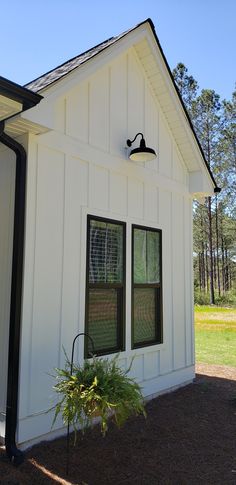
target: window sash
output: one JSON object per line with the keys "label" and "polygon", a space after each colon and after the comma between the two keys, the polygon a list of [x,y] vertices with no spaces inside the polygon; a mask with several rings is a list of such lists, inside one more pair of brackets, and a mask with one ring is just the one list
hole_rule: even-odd
{"label": "window sash", "polygon": [[[115,352],[120,349],[119,341],[120,343],[122,340],[122,312],[123,290],[122,288],[98,288],[89,288],[87,297],[88,299],[88,332],[94,343],[96,355],[100,355],[107,353]],[[91,351],[90,344],[88,340],[88,351]],[[96,306],[96,297],[99,300]]]}
{"label": "window sash", "polygon": [[[163,330],[162,327],[162,234],[161,230],[142,226],[133,225],[132,228],[132,349],[162,343],[163,340],[162,335]],[[135,232],[137,235],[136,229],[143,231],[151,232],[159,234],[159,247],[157,256],[159,260],[158,262],[159,280],[158,282],[136,282],[135,277]],[[139,289],[142,290],[149,289],[154,291],[155,299],[155,330],[149,339],[147,334],[145,337],[145,329],[142,331],[140,320],[137,320],[137,313],[135,307],[135,290]],[[144,310],[143,317],[145,322],[145,308]],[[137,310],[142,314],[141,308]],[[143,333],[144,338],[141,337]],[[138,337],[139,334],[140,340]]]}
{"label": "window sash", "polygon": [[[125,311],[125,277],[126,235],[126,224],[123,222],[88,215],[87,220],[87,260],[86,264],[87,268],[86,273],[86,297],[85,320],[85,332],[87,333],[94,339],[95,353],[97,355],[103,355],[119,351],[124,350],[124,333]],[[91,224],[96,224],[96,221],[103,224],[112,225],[122,228],[120,239],[121,243],[119,249],[121,253],[117,257],[118,265],[121,259],[122,262],[121,269],[121,276],[120,281],[106,282],[108,281],[98,281],[92,282],[90,275],[91,248],[90,233]],[[91,304],[92,295],[94,295],[96,291],[102,295],[102,290],[104,290],[103,295],[108,292],[113,290],[113,295],[117,294],[116,303],[116,320],[114,320],[114,304],[111,310],[111,320],[113,319],[113,325],[111,321],[109,323],[109,317],[108,312],[104,318],[108,326],[104,325],[104,348],[101,343],[102,338],[99,326],[99,319],[102,308],[102,304],[100,301],[100,313],[98,309],[97,315],[94,314],[94,319],[91,326],[91,311],[93,311]],[[109,344],[109,328],[113,330],[113,337],[116,333],[116,342],[113,341],[111,347]],[[85,357],[89,357],[90,348],[88,339],[85,339]],[[107,262],[104,260],[104,268]],[[94,334],[90,335],[90,330]],[[105,302],[103,306],[105,310]],[[96,344],[96,338],[98,343]]]}
{"label": "window sash", "polygon": [[133,280],[135,284],[156,284],[160,283],[160,235],[159,231],[153,231],[142,228],[135,226],[133,229]]}

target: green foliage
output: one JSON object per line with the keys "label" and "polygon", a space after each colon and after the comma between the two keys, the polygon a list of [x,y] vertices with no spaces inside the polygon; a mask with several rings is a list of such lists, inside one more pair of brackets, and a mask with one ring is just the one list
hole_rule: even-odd
{"label": "green foliage", "polygon": [[[221,101],[219,96],[213,89],[203,89],[199,92],[197,81],[191,76],[183,63],[179,63],[173,71],[173,75],[178,88],[189,114],[196,133],[203,149],[206,160],[215,177],[217,184],[222,190],[217,196],[205,199],[205,203],[194,203],[194,216],[193,220],[194,236],[194,268],[196,285],[203,290],[203,294],[197,291],[196,298],[197,303],[205,303],[209,300],[205,292],[210,290],[210,302],[227,303],[228,299],[227,292],[231,290],[236,279],[236,241],[235,237],[236,231],[236,88],[232,94],[231,100],[225,100]],[[216,293],[223,296],[215,299]]]}
{"label": "green foliage", "polygon": [[188,70],[184,64],[180,62],[176,67],[173,71],[173,76],[181,96],[191,117],[192,106],[193,100],[197,97],[198,86],[197,82],[192,76],[188,74]]}
{"label": "green foliage", "polygon": [[216,305],[225,305],[236,306],[236,290],[232,290],[220,296],[216,296],[215,300]]}
{"label": "green foliage", "polygon": [[[236,290],[234,289],[233,289],[225,293],[220,296],[216,296],[215,299],[215,305],[224,306],[236,306]],[[194,289],[194,299],[195,305],[210,305],[210,294],[206,292],[201,291],[198,287]]]}
{"label": "green foliage", "polygon": [[70,364],[67,359],[65,369],[56,369],[56,378],[58,382],[54,387],[55,391],[62,396],[56,407],[53,425],[59,413],[62,413],[63,423],[73,425],[75,433],[79,424],[83,430],[91,424],[94,417],[99,415],[101,418],[101,431],[104,435],[108,428],[108,420],[112,416],[113,420],[118,427],[122,426],[129,416],[134,414],[136,415],[142,413],[145,417],[144,403],[140,387],[134,380],[127,375],[130,369],[125,372],[118,365],[117,356],[111,360],[94,357],[92,360],[86,360],[83,366],[74,365],[72,375],[70,372]]}
{"label": "green foliage", "polygon": [[195,304],[200,305],[209,305],[210,303],[210,297],[209,293],[202,292],[199,288],[196,288],[194,291],[194,300]]}

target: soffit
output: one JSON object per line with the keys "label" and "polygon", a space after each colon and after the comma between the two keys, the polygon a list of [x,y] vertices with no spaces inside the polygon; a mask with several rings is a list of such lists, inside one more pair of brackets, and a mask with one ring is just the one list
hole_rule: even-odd
{"label": "soffit", "polygon": [[29,121],[18,116],[14,118],[7,121],[6,120],[5,127],[5,132],[10,136],[14,138],[15,137],[22,135],[26,133],[31,133],[36,135],[45,133],[49,131],[49,128],[41,125],[40,124]]}
{"label": "soffit", "polygon": [[22,104],[19,102],[13,100],[5,96],[0,94],[0,121],[5,119],[17,113],[22,110]]}
{"label": "soffit", "polygon": [[160,60],[157,62],[157,57],[152,50],[149,43],[146,38],[145,38],[134,46],[137,55],[146,73],[148,79],[171,131],[173,137],[176,143],[186,165],[189,171],[195,171],[199,165],[199,161],[198,161],[200,154],[197,147],[187,119],[180,103],[173,91],[173,87],[166,79],[165,67]]}

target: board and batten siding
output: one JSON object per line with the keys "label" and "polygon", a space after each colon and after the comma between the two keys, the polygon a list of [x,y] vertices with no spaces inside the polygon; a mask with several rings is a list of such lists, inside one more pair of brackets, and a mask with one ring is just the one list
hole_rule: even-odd
{"label": "board and batten siding", "polygon": [[8,362],[8,348],[9,330],[10,308],[11,284],[12,257],[13,239],[14,209],[15,168],[15,154],[10,150],[5,148],[0,151],[0,438],[5,436],[5,422],[6,404],[7,384]]}
{"label": "board and batten siding", "polygon": [[[141,384],[146,397],[191,380],[194,374],[192,300],[192,241],[191,236],[192,204],[188,189],[188,174],[160,109],[134,52],[130,50],[77,85],[64,96],[54,100],[55,130],[39,136],[30,135],[28,147],[28,167],[25,262],[22,327],[18,442],[22,443],[50,432],[53,413],[45,413],[56,400],[52,390],[53,380],[49,374],[53,372],[53,368],[64,364],[63,346],[69,355],[74,335],[84,331],[86,255],[86,230],[87,214],[93,214],[126,222],[127,231],[126,250],[127,264],[126,283],[126,350],[120,354],[120,365],[127,368],[133,355],[136,355],[130,372]],[[162,266],[163,270],[163,344],[131,351],[131,227],[133,223],[162,229],[163,242]],[[157,150],[157,158],[149,163],[137,164],[130,162],[127,155],[126,140],[141,131],[145,133],[146,143]],[[83,358],[83,344],[82,339],[77,346],[76,357],[80,362]]]}

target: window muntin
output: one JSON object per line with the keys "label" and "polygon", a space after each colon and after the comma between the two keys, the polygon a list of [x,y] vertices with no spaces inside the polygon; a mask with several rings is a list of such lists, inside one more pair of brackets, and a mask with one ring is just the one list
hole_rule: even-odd
{"label": "window muntin", "polygon": [[162,310],[161,287],[161,231],[156,229],[146,228],[139,226],[133,226],[132,231],[132,327],[132,344],[133,348],[149,345],[162,342]]}
{"label": "window muntin", "polygon": [[[87,277],[86,300],[86,332],[93,338],[95,349],[95,353],[101,355],[123,350],[124,330],[124,299],[125,277],[125,224],[121,222],[113,221],[92,216],[88,216],[87,241]],[[86,342],[85,355],[88,356],[88,349],[89,342]]]}

